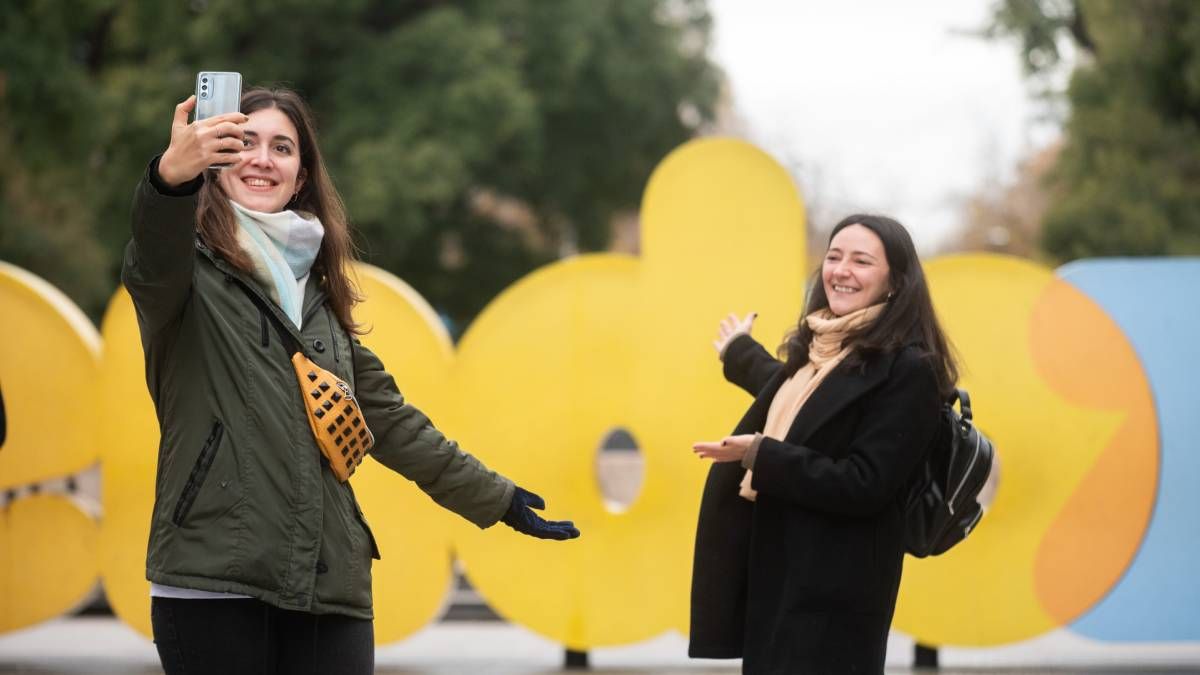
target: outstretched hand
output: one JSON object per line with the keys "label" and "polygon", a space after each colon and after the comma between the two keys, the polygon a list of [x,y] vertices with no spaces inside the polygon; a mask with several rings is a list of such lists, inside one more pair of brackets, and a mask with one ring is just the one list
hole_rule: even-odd
{"label": "outstretched hand", "polygon": [[743,319],[732,313],[720,322],[717,339],[713,341],[713,345],[719,355],[723,355],[726,346],[737,336],[751,333],[754,321],[757,317],[757,312],[752,312]]}
{"label": "outstretched hand", "polygon": [[546,521],[533,511],[533,509],[541,510],[545,508],[545,503],[542,497],[516,486],[511,504],[501,520],[508,526],[521,533],[541,539],[566,540],[578,537],[580,533],[571,521]]}
{"label": "outstretched hand", "polygon": [[693,444],[693,450],[697,457],[704,459],[710,459],[716,462],[740,462],[745,456],[755,437],[754,433],[742,435],[729,436],[718,442],[698,442]]}

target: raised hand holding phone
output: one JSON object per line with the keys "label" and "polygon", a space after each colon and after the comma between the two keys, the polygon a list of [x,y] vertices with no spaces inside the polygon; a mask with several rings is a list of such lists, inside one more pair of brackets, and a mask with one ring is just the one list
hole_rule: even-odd
{"label": "raised hand holding phone", "polygon": [[197,97],[193,94],[176,106],[169,145],[159,161],[158,172],[163,182],[170,186],[175,187],[194,179],[207,167],[230,162],[230,153],[239,153],[243,148],[243,131],[241,126],[250,118],[241,112],[231,112],[188,123],[188,116],[196,107]]}

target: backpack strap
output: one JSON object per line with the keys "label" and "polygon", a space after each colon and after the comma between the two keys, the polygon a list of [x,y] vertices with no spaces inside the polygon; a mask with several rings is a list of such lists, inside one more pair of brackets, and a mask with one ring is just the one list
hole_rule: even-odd
{"label": "backpack strap", "polygon": [[972,413],[970,400],[968,392],[964,389],[960,388],[956,388],[954,394],[951,395],[946,403],[952,408],[957,399],[958,404],[959,402],[960,415],[963,420],[969,422],[972,420]]}

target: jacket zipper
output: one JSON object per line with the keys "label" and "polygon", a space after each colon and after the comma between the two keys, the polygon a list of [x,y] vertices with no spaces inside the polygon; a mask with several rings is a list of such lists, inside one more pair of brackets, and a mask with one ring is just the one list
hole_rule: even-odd
{"label": "jacket zipper", "polygon": [[223,423],[219,420],[215,420],[209,435],[204,444],[188,477],[175,508],[172,521],[176,526],[180,526],[190,511],[195,499],[207,476],[223,435]]}
{"label": "jacket zipper", "polygon": [[[267,298],[250,283],[246,281],[232,268],[225,262],[216,257],[203,243],[197,240],[196,246],[213,264],[219,270],[225,275],[228,282],[237,283],[249,292],[269,304],[274,302]],[[312,308],[302,318],[301,324],[306,324],[311,316],[324,305],[324,297],[319,300],[314,300]],[[302,334],[294,337],[298,344],[302,345]],[[299,327],[296,334],[300,332]]]}

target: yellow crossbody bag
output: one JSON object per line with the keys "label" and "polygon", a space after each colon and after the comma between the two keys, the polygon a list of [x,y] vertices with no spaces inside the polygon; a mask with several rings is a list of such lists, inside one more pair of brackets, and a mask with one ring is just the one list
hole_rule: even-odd
{"label": "yellow crossbody bag", "polygon": [[374,438],[367,426],[349,385],[332,373],[317,365],[297,349],[292,355],[291,360],[301,389],[310,427],[321,451],[338,479],[343,482],[349,479],[374,443]]}
{"label": "yellow crossbody bag", "polygon": [[238,279],[243,290],[273,324],[284,347],[291,352],[291,361],[305,407],[310,428],[321,452],[333,472],[342,483],[351,477],[374,443],[374,436],[368,428],[350,386],[333,373],[319,366],[304,354],[296,340],[261,297]]}

